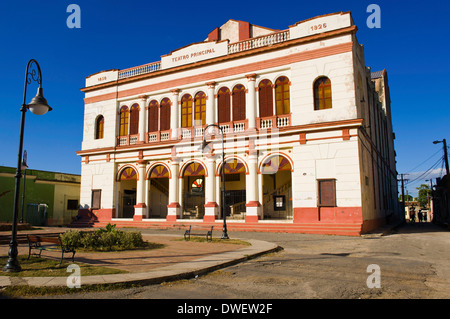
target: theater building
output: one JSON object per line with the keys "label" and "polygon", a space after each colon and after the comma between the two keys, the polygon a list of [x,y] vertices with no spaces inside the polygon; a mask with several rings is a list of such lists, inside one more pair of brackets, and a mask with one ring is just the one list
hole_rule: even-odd
{"label": "theater building", "polygon": [[122,226],[147,227],[165,227],[198,223],[221,226],[223,204],[229,230],[278,231],[331,234],[358,235],[379,226],[400,213],[397,202],[397,180],[388,84],[386,71],[373,72],[365,65],[364,52],[356,37],[357,29],[349,12],[340,12],[321,16],[297,23],[284,30],[275,30],[241,21],[230,20],[210,32],[205,40],[180,48],[161,56],[161,60],[123,70],[116,69],[99,72],[86,77],[84,125],[82,148],[78,153],[82,163],[80,205],[80,216],[91,219],[100,225],[110,222]]}

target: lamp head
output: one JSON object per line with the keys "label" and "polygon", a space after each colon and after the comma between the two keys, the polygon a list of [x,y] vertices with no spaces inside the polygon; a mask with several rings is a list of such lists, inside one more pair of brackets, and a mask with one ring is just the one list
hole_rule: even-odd
{"label": "lamp head", "polygon": [[43,95],[43,91],[42,87],[39,87],[37,93],[37,94],[31,101],[28,105],[28,109],[34,114],[38,115],[42,115],[53,109],[48,105],[47,101],[44,97]]}

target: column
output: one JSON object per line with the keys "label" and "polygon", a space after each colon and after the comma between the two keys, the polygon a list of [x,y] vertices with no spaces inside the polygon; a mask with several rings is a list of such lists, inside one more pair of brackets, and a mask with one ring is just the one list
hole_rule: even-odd
{"label": "column", "polygon": [[207,92],[206,111],[206,123],[207,125],[216,123],[215,122],[215,107],[216,109],[214,91],[216,82],[209,82],[205,84],[208,86]]}
{"label": "column", "polygon": [[208,174],[205,179],[205,213],[203,221],[206,222],[214,222],[217,215],[218,209],[218,205],[215,199],[215,183],[216,179],[215,174],[215,155],[211,153],[206,155],[207,159],[207,168]]}
{"label": "column", "polygon": [[134,207],[135,212],[133,218],[134,221],[142,221],[142,219],[146,217],[147,209],[145,202],[145,180],[146,182],[145,173],[147,161],[141,160],[137,162],[138,168],[138,176],[136,194],[136,204]]}
{"label": "column", "polygon": [[179,89],[175,89],[173,90],[172,91],[172,96],[171,103],[172,101],[170,116],[170,125],[172,134],[171,138],[174,139],[178,139],[179,134],[178,133],[178,120],[180,116],[179,111],[179,94],[180,90]]}
{"label": "column", "polygon": [[256,96],[256,89],[255,85],[256,79],[256,74],[248,74],[250,75],[246,75],[246,76],[248,80],[248,89],[246,105],[247,107],[246,111],[248,122],[248,129],[256,129]]}
{"label": "column", "polygon": [[145,95],[141,95],[142,96],[139,96],[140,100],[139,105],[140,105],[139,124],[139,143],[143,143],[147,141],[148,141],[148,136],[146,139],[147,133],[146,124],[148,116],[147,113],[147,109],[146,105],[147,101],[147,96]]}
{"label": "column", "polygon": [[249,150],[248,165],[249,173],[246,177],[246,194],[247,200],[246,209],[246,213],[245,222],[257,222],[260,217],[261,213],[261,205],[259,201],[259,189],[261,186],[258,180],[257,167],[258,161],[257,150]]}
{"label": "column", "polygon": [[181,208],[180,204],[178,200],[179,180],[178,173],[179,175],[179,159],[175,157],[171,157],[171,176],[169,180],[169,198],[168,211],[166,219],[168,221],[175,221],[180,214]]}

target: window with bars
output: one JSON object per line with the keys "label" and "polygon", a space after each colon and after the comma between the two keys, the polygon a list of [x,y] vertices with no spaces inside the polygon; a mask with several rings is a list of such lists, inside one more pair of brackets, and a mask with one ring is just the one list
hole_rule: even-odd
{"label": "window with bars", "polygon": [[332,108],[331,82],[329,78],[327,77],[319,77],[314,83],[314,109],[317,110],[329,109]]}
{"label": "window with bars", "polygon": [[318,206],[321,207],[336,207],[336,180],[334,179],[320,179],[322,180],[318,180]]}
{"label": "window with bars", "polygon": [[245,120],[246,116],[246,103],[245,88],[243,85],[239,84],[233,88],[232,98],[233,110],[233,121],[236,121]]}
{"label": "window with bars", "polygon": [[231,121],[230,116],[230,90],[226,87],[222,87],[218,92],[218,122],[221,123],[226,123]]}
{"label": "window with bars", "polygon": [[131,106],[130,113],[130,133],[131,135],[138,134],[139,132],[139,111],[140,109],[138,104],[134,104]]}
{"label": "window with bars", "polygon": [[97,118],[96,123],[96,130],[95,139],[103,139],[104,135],[104,117],[101,115],[100,114]]}
{"label": "window with bars", "polygon": [[278,115],[282,115],[289,114],[290,112],[290,94],[289,89],[290,83],[288,78],[284,76],[277,78],[275,84],[276,106],[276,114]]}
{"label": "window with bars", "polygon": [[160,110],[160,130],[162,131],[171,129],[170,128],[170,122],[171,102],[169,98],[165,98],[161,101]]}
{"label": "window with bars", "polygon": [[186,94],[182,97],[181,102],[181,127],[185,128],[193,126],[192,125],[192,99],[191,95],[187,94]]}
{"label": "window with bars", "polygon": [[271,81],[267,79],[261,81],[258,87],[259,97],[259,113],[260,117],[268,117],[273,116],[273,86]]}
{"label": "window with bars", "polygon": [[120,136],[124,136],[128,135],[129,110],[127,106],[125,105],[121,107],[120,114],[120,128],[119,133],[120,131]]}
{"label": "window with bars", "polygon": [[195,109],[194,111],[195,121],[195,125],[205,125],[206,123],[206,96],[204,92],[199,92],[195,95],[194,102]]}
{"label": "window with bars", "polygon": [[159,116],[158,111],[159,105],[157,101],[156,100],[152,100],[149,104],[148,111],[148,132],[153,132],[158,131],[158,120]]}
{"label": "window with bars", "polygon": [[101,207],[101,190],[92,190],[92,194],[91,209],[100,209]]}

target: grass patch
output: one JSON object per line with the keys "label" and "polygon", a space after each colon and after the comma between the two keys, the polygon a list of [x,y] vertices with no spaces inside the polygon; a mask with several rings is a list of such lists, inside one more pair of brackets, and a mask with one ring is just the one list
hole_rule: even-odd
{"label": "grass patch", "polygon": [[[240,245],[251,246],[251,243],[238,239],[228,239],[212,238],[212,242],[207,242],[206,238],[205,237],[197,236],[191,236],[190,239],[191,242],[199,242],[212,243],[231,244]],[[178,239],[174,239],[174,240],[179,241],[185,241],[183,237]]]}
{"label": "grass patch", "polygon": [[35,287],[23,285],[21,286],[9,286],[2,289],[0,287],[0,296],[7,298],[29,298],[41,296],[60,295],[81,293],[85,293],[102,292],[140,287],[139,285],[133,284],[113,284],[91,285],[87,285],[83,286],[83,283],[80,288],[56,287]]}
{"label": "grass patch", "polygon": [[[0,276],[23,277],[66,277],[70,275],[67,271],[67,267],[73,262],[64,260],[59,267],[59,260],[44,258],[46,257],[38,258],[40,257],[31,256],[29,260],[27,255],[19,255],[18,257],[19,263],[22,268],[22,272],[0,272]],[[80,268],[82,276],[103,275],[112,274],[128,273],[127,271],[116,269],[80,263],[76,263]],[[0,264],[6,264],[8,257],[0,257]]]}

